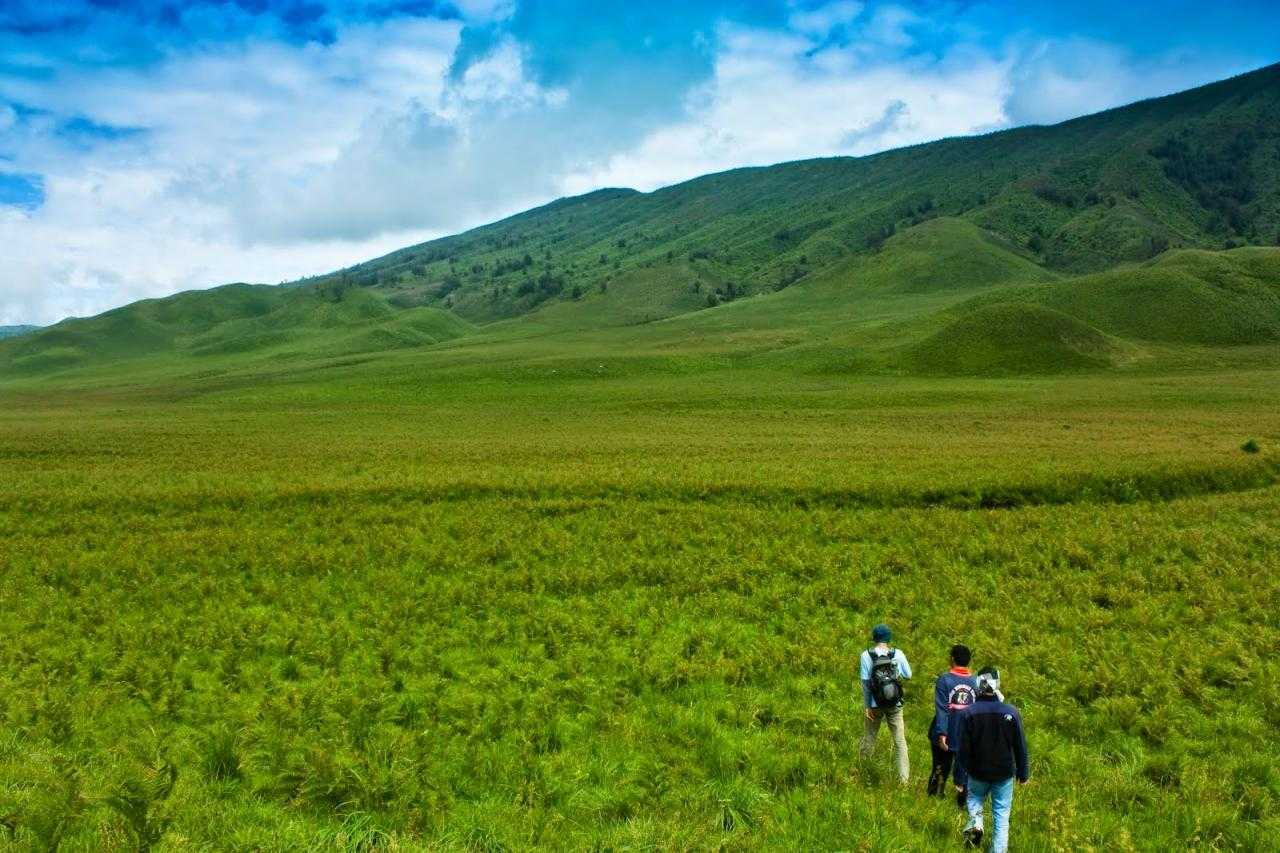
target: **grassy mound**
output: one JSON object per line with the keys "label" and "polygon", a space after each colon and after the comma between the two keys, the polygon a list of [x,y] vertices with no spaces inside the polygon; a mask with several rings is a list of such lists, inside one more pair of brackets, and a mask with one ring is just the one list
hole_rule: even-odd
{"label": "grassy mound", "polygon": [[95,361],[124,360],[171,348],[175,337],[173,329],[155,321],[134,306],[128,306],[91,318],[65,321],[45,330],[5,341],[0,360],[7,360],[16,372],[38,372],[50,369],[78,366]]}
{"label": "grassy mound", "polygon": [[1229,252],[1181,251],[1167,253],[1147,266],[1119,270],[1033,288],[1021,289],[998,299],[1034,302],[1116,336],[1164,343],[1212,346],[1236,346],[1280,341],[1280,250],[1249,247]]}
{"label": "grassy mound", "polygon": [[910,370],[927,374],[985,375],[1047,374],[1107,368],[1113,363],[1115,347],[1102,332],[1066,314],[1032,304],[1014,302],[979,307],[963,314],[952,323],[907,350],[903,361]]}
{"label": "grassy mound", "polygon": [[982,288],[1017,282],[1051,281],[1057,278],[1015,250],[1012,246],[968,221],[954,218],[938,218],[920,224],[895,235],[874,255],[858,259],[848,272],[852,283],[907,294],[922,294],[940,291]]}

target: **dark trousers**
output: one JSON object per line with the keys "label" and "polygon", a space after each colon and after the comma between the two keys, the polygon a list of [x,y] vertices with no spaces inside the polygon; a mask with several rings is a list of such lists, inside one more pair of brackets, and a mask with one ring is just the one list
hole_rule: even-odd
{"label": "dark trousers", "polygon": [[[935,741],[931,741],[932,765],[927,790],[929,795],[944,797],[948,795],[955,753],[942,749]],[[964,794],[960,792],[957,796],[957,803],[963,807],[964,799]],[[961,784],[966,783],[962,773]]]}

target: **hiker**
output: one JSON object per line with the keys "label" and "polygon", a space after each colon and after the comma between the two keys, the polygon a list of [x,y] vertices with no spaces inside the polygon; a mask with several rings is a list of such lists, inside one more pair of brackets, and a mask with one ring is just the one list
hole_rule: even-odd
{"label": "hiker", "polygon": [[[963,644],[955,644],[949,652],[949,671],[938,676],[935,683],[935,714],[931,722],[928,735],[932,754],[932,765],[927,790],[929,795],[946,796],[947,787],[953,773],[954,754],[952,745],[955,738],[954,723],[959,712],[974,702],[976,694],[976,678],[970,673],[971,650]],[[956,776],[955,787],[957,806],[963,809],[966,805],[964,773],[962,769]]]}
{"label": "hiker", "polygon": [[877,624],[872,631],[873,646],[862,653],[860,661],[860,677],[863,691],[865,719],[861,755],[868,759],[874,750],[882,720],[887,720],[892,734],[898,776],[901,783],[907,783],[909,775],[909,764],[902,707],[903,701],[902,681],[911,678],[911,669],[904,653],[890,646],[892,632],[886,624]]}
{"label": "hiker", "polygon": [[960,785],[961,773],[967,773],[967,807],[969,819],[963,832],[966,846],[977,848],[982,844],[984,805],[988,794],[992,801],[992,853],[1006,853],[1015,781],[1024,785],[1029,779],[1028,754],[1021,716],[1018,710],[1005,702],[1000,689],[1000,675],[995,668],[987,667],[979,672],[976,681],[976,701],[956,715],[955,765],[956,783]]}

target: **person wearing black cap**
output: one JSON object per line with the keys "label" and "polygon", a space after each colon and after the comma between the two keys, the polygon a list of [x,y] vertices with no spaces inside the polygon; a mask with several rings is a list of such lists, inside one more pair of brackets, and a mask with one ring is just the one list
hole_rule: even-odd
{"label": "person wearing black cap", "polygon": [[1000,675],[996,669],[987,666],[977,676],[977,701],[958,713],[956,723],[955,777],[958,785],[963,772],[968,774],[967,808],[970,818],[963,832],[967,846],[980,847],[982,842],[984,803],[989,795],[992,801],[992,853],[1007,853],[1009,825],[1014,793],[1014,780],[1023,785],[1029,780],[1028,753],[1020,711],[1005,702],[1000,689]]}
{"label": "person wearing black cap", "polygon": [[886,624],[877,624],[872,632],[873,646],[861,654],[860,673],[864,702],[864,734],[861,745],[861,755],[868,759],[874,751],[882,720],[887,721],[893,737],[896,767],[900,783],[907,784],[909,776],[909,763],[902,708],[902,680],[910,679],[912,674],[910,666],[904,654],[891,646],[892,632]]}

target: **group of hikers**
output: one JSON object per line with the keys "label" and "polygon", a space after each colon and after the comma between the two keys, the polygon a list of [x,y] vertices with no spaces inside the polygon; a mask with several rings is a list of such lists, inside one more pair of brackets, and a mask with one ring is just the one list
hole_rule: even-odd
{"label": "group of hikers", "polygon": [[[937,677],[934,693],[935,712],[928,733],[932,756],[932,766],[927,789],[930,796],[947,796],[949,776],[959,805],[969,816],[962,834],[967,847],[982,847],[985,800],[991,799],[992,816],[991,853],[1006,853],[1015,782],[1025,784],[1029,779],[1028,751],[1019,710],[1004,701],[998,669],[987,667],[974,674],[970,669],[972,656],[969,647],[959,643],[950,649],[949,670]],[[861,654],[860,671],[865,711],[864,735],[860,749],[865,759],[873,754],[882,722],[887,722],[892,735],[898,778],[904,785],[909,780],[909,765],[903,707],[903,682],[913,677],[910,665],[903,651],[892,646],[892,631],[881,623],[872,629],[872,646]]]}

